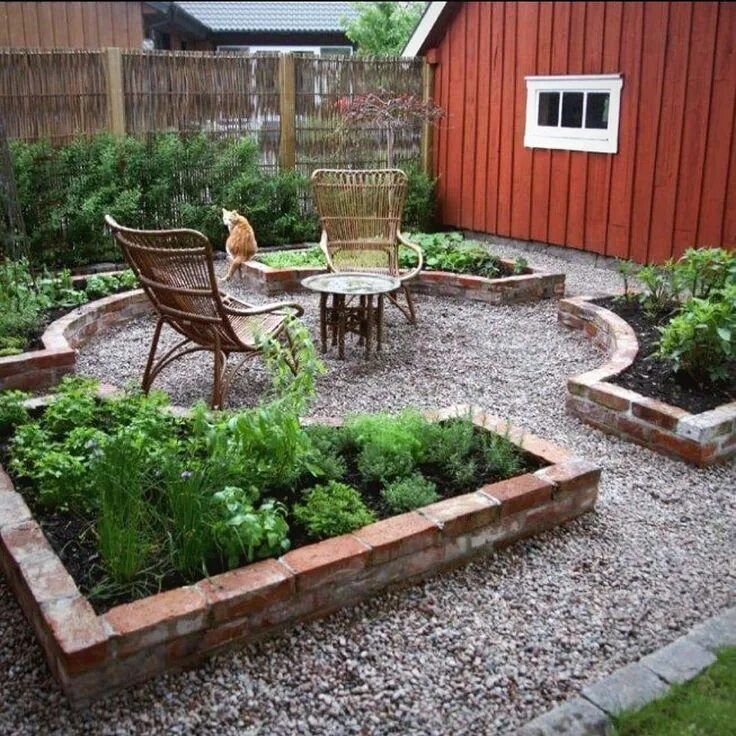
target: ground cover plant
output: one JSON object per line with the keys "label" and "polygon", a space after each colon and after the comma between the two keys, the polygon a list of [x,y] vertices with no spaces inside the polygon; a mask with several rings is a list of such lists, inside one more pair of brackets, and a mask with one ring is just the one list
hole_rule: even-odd
{"label": "ground cover plant", "polygon": [[315,378],[322,368],[305,327],[294,321],[284,342],[268,339],[263,348],[273,388],[257,407],[238,411],[213,412],[198,404],[186,418],[168,410],[166,396],[158,391],[146,396],[134,391],[103,401],[97,398],[94,381],[79,377],[67,378],[58,388],[53,402],[40,415],[28,415],[21,392],[0,393],[0,432],[3,438],[3,461],[48,537],[79,586],[99,610],[283,552],[291,548],[358,528],[374,521],[538,467],[504,437],[476,429],[467,417],[434,424],[409,408],[397,415],[379,414],[350,416],[342,427],[302,425],[301,419],[314,395]]}
{"label": "ground cover plant", "polygon": [[[638,267],[628,262],[620,262],[618,268],[624,281],[623,296],[600,301],[629,322],[637,334],[641,350],[631,368],[614,379],[615,383],[697,413],[734,400],[736,396],[736,254],[719,248],[689,249],[679,261],[670,261],[660,266],[649,265]],[[631,289],[631,282],[635,276],[643,288],[637,293]]]}
{"label": "ground cover plant", "polygon": [[736,648],[727,648],[718,653],[717,662],[690,682],[674,686],[667,696],[651,703],[638,711],[618,716],[615,723],[615,736],[723,736],[736,733]]}
{"label": "ground cover plant", "polygon": [[26,259],[13,260],[0,263],[0,356],[17,354],[31,347],[40,346],[39,338],[46,325],[66,311],[94,299],[136,287],[137,281],[131,270],[118,274],[91,276],[83,288],[76,288],[67,269],[54,273],[45,270],[39,275],[33,275]]}
{"label": "ground cover plant", "polygon": [[[524,258],[517,258],[512,268],[506,267],[499,257],[491,254],[478,242],[464,239],[463,234],[456,232],[448,233],[411,233],[407,237],[423,249],[425,258],[424,265],[425,270],[436,270],[494,278],[524,273],[528,265]],[[287,251],[260,255],[256,259],[267,265],[276,268],[287,268],[303,266],[326,267],[323,255],[319,247],[312,247],[306,250]],[[416,256],[408,249],[400,248],[399,264],[402,269],[410,269],[416,265]]]}

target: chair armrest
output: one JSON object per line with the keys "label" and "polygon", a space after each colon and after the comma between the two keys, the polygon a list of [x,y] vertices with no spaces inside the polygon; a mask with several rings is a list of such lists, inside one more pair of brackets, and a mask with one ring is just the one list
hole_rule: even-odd
{"label": "chair armrest", "polygon": [[334,264],[332,261],[328,246],[328,237],[326,231],[322,230],[319,246],[322,252],[326,262],[329,272],[335,272],[336,270]]}
{"label": "chair armrest", "polygon": [[417,255],[418,259],[418,263],[416,267],[400,278],[402,282],[412,279],[422,270],[424,262],[424,256],[423,251],[420,246],[407,240],[400,231],[397,234],[399,242],[404,246],[414,251]]}
{"label": "chair armrest", "polygon": [[[284,309],[293,310],[292,316],[299,317],[303,315],[304,310],[298,303],[285,301],[283,302],[274,302],[259,306],[250,306],[229,296],[227,302],[223,302],[225,314],[236,316],[251,316],[275,312]],[[233,303],[246,306],[245,309],[234,308],[229,305]]]}

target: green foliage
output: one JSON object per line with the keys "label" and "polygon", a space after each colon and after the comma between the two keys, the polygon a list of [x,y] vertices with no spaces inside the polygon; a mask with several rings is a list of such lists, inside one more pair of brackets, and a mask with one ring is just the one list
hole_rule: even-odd
{"label": "green foliage", "polygon": [[677,267],[682,282],[691,296],[698,298],[707,298],[712,293],[725,287],[728,282],[736,283],[736,253],[720,248],[689,248],[677,263]]}
{"label": "green foliage", "polygon": [[265,500],[256,510],[252,495],[236,487],[227,487],[213,495],[214,517],[212,528],[214,537],[227,562],[228,568],[237,567],[243,558],[250,562],[258,559],[283,553],[289,549],[288,526],[285,520],[286,509],[284,505],[272,499]]}
{"label": "green foliage", "polygon": [[345,431],[359,451],[357,463],[360,474],[365,482],[378,481],[385,483],[397,478],[405,477],[411,474],[421,456],[422,448],[422,438],[428,422],[417,412],[412,410],[406,410],[397,415],[378,413],[351,417],[346,424]]}
{"label": "green foliage", "polygon": [[341,24],[347,36],[358,48],[358,55],[400,55],[422,14],[425,6],[424,2],[357,2],[352,4],[358,14],[351,19],[343,18]]}
{"label": "green foliage", "polygon": [[512,270],[514,275],[521,275],[525,273],[528,268],[528,262],[525,258],[520,256],[515,259]]}
{"label": "green foliage", "polygon": [[4,436],[17,427],[30,421],[30,416],[23,402],[31,396],[24,392],[15,390],[8,390],[0,392],[0,436]]}
{"label": "green foliage", "polygon": [[168,133],[142,139],[127,137],[120,139],[106,134],[80,139],[55,149],[46,142],[32,143],[13,141],[11,146],[22,212],[29,229],[30,245],[34,258],[49,264],[80,265],[96,261],[120,260],[120,251],[104,230],[104,215],[109,213],[124,224],[147,228],[180,226],[200,230],[218,247],[222,247],[228,233],[221,220],[221,207],[236,209],[249,218],[261,245],[275,245],[316,239],[316,216],[303,214],[299,199],[307,187],[305,179],[292,171],[269,175],[260,168],[257,144],[249,139],[212,140],[201,134],[186,136]]}
{"label": "green foliage", "polygon": [[435,484],[425,478],[418,473],[403,479],[392,482],[381,492],[386,503],[393,513],[401,513],[434,503],[439,499]]}
{"label": "green foliage", "polygon": [[[491,278],[499,277],[503,273],[501,261],[498,257],[489,253],[477,242],[464,240],[461,233],[435,233],[431,234],[413,233],[407,238],[421,247],[424,253],[424,261],[426,269],[471,274]],[[414,254],[403,248],[400,252],[400,264],[403,269],[412,267],[417,263]]]}
{"label": "green foliage", "polygon": [[508,433],[503,435],[485,432],[475,436],[482,459],[482,474],[502,480],[513,477],[521,473],[524,467],[524,461],[520,449],[510,441]]}
{"label": "green foliage", "polygon": [[137,279],[132,270],[128,269],[119,274],[104,274],[91,276],[87,280],[85,288],[85,293],[89,299],[96,299],[104,297],[126,289],[132,289],[137,287]]}
{"label": "green foliage", "polygon": [[341,428],[319,425],[313,425],[305,428],[305,433],[308,437],[314,452],[311,462],[314,474],[327,479],[338,480],[343,478],[347,472],[347,465],[343,455],[349,444],[349,439],[347,435]]}
{"label": "green foliage", "polygon": [[699,384],[704,384],[707,380],[718,382],[728,378],[732,364],[736,361],[736,283],[718,292],[712,293],[710,299],[691,297],[662,330],[657,354],[671,362],[675,371],[683,371]]}
{"label": "green foliage", "polygon": [[640,300],[646,312],[654,318],[663,316],[671,312],[676,308],[682,288],[682,278],[674,262],[668,261],[661,266],[647,265],[640,268],[637,274],[639,280],[645,288],[640,296]]}
{"label": "green foliage", "polygon": [[273,268],[286,268],[310,266],[321,267],[326,267],[324,257],[319,247],[312,247],[305,250],[292,250],[273,253],[264,253],[257,256],[255,259]]}
{"label": "green foliage", "polygon": [[304,502],[295,504],[293,508],[294,517],[306,530],[311,538],[322,539],[350,532],[375,521],[375,515],[365,504],[357,490],[343,483],[330,481],[325,485],[318,485],[306,492]]}
{"label": "green foliage", "polygon": [[624,286],[624,292],[623,297],[624,301],[629,302],[632,300],[631,287],[631,282],[638,272],[639,268],[634,262],[629,260],[617,259],[616,262],[616,269],[622,278]]}
{"label": "green foliage", "polygon": [[432,230],[436,223],[436,181],[420,170],[416,165],[405,167],[408,178],[407,196],[403,216],[403,228],[427,232]]}
{"label": "green foliage", "polygon": [[736,722],[736,648],[730,647],[720,651],[717,656],[717,662],[688,683],[673,685],[665,697],[655,700],[639,710],[618,715],[615,720],[615,736],[725,736],[733,733]]}

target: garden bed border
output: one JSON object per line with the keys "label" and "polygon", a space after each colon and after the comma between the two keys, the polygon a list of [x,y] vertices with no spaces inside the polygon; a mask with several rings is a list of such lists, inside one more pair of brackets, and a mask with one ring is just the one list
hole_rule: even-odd
{"label": "garden bed border", "polygon": [[[369,525],[356,531],[289,551],[278,559],[267,559],[188,585],[119,606],[97,616],[45,538],[38,523],[4,471],[0,467],[0,566],[43,648],[52,673],[72,703],[80,707],[111,692],[162,673],[192,666],[211,654],[273,634],[300,621],[323,616],[390,586],[403,585],[458,565],[482,551],[492,551],[565,522],[593,509],[597,498],[600,468],[545,440],[522,431],[474,407],[462,405],[426,414],[433,421],[469,415],[478,427],[505,434],[531,456],[551,464],[541,469]],[[42,397],[27,402],[37,411],[53,399]],[[101,386],[102,399],[117,390],[113,387]]]}
{"label": "garden bed border", "polygon": [[[76,365],[76,349],[84,345],[94,335],[107,328],[151,311],[152,306],[142,289],[134,289],[91,301],[76,308],[49,324],[41,338],[44,347],[9,356],[0,357],[0,390],[14,389],[27,390],[45,389],[57,385],[64,375],[74,373]],[[72,280],[76,284],[82,283],[92,276],[119,274],[120,271],[74,276]]]}
{"label": "garden bed border", "polygon": [[[539,269],[527,267],[522,274],[492,279],[478,276],[441,271],[423,270],[414,278],[406,282],[413,292],[438,296],[447,296],[485,302],[496,305],[522,303],[565,296],[565,273],[549,273]],[[265,295],[272,295],[279,292],[295,292],[304,290],[300,282],[306,277],[327,272],[327,268],[308,266],[285,268],[274,268],[256,260],[250,260],[244,266],[245,278],[250,285]],[[509,268],[514,268],[514,261],[501,259],[502,263]]]}
{"label": "garden bed border", "polygon": [[608,361],[598,368],[568,379],[566,404],[568,411],[583,421],[603,431],[632,441],[658,452],[702,466],[723,462],[736,455],[736,402],[724,404],[712,410],[695,414],[611,383],[607,380],[625,371],[635,360],[639,347],[635,332],[625,320],[606,308],[591,302],[602,297],[580,296],[560,300],[557,319],[566,326],[583,331],[594,343],[608,352]]}

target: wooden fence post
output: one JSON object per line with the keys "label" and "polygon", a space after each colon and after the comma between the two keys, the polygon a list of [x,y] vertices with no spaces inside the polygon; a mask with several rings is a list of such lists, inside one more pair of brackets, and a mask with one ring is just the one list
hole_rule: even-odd
{"label": "wooden fence post", "polygon": [[279,165],[281,170],[294,170],[296,161],[296,96],[295,73],[295,60],[292,53],[281,53],[279,67],[280,119]]}
{"label": "wooden fence post", "polygon": [[108,115],[108,129],[116,136],[123,137],[126,132],[124,95],[122,69],[122,48],[107,47],[106,53],[107,91]]}
{"label": "wooden fence post", "polygon": [[[431,177],[433,176],[433,135],[434,132],[433,123],[425,122],[422,129],[421,146],[421,166],[423,173]],[[430,59],[424,57],[422,67],[422,101],[425,103],[432,100],[436,62],[433,57]]]}

